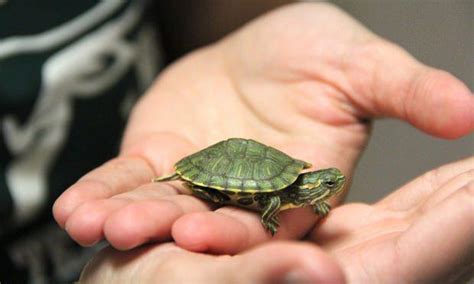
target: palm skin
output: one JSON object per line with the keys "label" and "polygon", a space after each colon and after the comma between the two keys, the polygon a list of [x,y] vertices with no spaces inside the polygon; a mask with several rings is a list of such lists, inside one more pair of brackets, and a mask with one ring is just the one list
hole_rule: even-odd
{"label": "palm skin", "polygon": [[[382,116],[398,117],[431,134],[446,138],[456,138],[474,130],[474,118],[470,111],[474,104],[470,91],[460,82],[449,74],[423,66],[399,48],[378,38],[341,11],[329,5],[308,3],[285,7],[259,19],[219,42],[187,56],[164,71],[153,86],[134,109],[123,142],[120,156],[86,175],[63,194],[53,208],[56,219],[80,245],[92,245],[104,237],[116,248],[129,249],[150,241],[175,240],[178,245],[189,250],[234,254],[271,238],[260,225],[257,214],[232,207],[217,208],[193,197],[180,194],[182,188],[178,185],[149,184],[151,178],[171,172],[172,165],[180,158],[218,141],[231,137],[252,138],[282,150],[293,156],[310,162],[319,168],[338,167],[349,179],[369,136],[369,119]],[[309,209],[297,209],[281,213],[281,226],[276,239],[298,239],[306,235],[318,219]]]}
{"label": "palm skin", "polygon": [[458,283],[460,277],[465,277],[474,260],[474,177],[474,157],[440,167],[414,180],[373,205],[361,204],[349,204],[336,208],[328,219],[313,231],[309,238],[319,244],[334,256],[344,270],[347,278],[356,283],[452,283]]}
{"label": "palm skin", "polygon": [[[347,204],[334,209],[327,218],[308,235],[307,242],[270,242],[234,256],[216,256],[186,251],[171,243],[154,245],[127,252],[119,252],[109,248],[100,253],[85,269],[82,280],[86,283],[123,282],[177,283],[280,283],[284,281],[302,283],[460,283],[472,267],[474,256],[474,186],[474,157],[444,166],[416,179],[375,204]],[[316,242],[319,246],[308,243]]]}

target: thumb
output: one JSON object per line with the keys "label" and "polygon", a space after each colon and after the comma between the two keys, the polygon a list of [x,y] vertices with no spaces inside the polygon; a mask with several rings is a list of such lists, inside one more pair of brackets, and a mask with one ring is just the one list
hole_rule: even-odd
{"label": "thumb", "polygon": [[309,244],[290,242],[274,242],[266,244],[234,257],[229,266],[233,268],[232,274],[236,283],[345,283],[343,272],[336,262],[328,255],[316,246]]}
{"label": "thumb", "polygon": [[445,138],[456,138],[468,134],[474,130],[474,97],[470,90],[463,83],[447,72],[426,66],[417,61],[401,48],[393,44],[384,41],[376,40],[373,44],[368,44],[363,48],[358,49],[350,58],[360,58],[349,63],[349,78],[357,78],[353,83],[357,94],[364,94],[362,103],[360,98],[353,97],[354,101],[358,101],[371,115],[378,116],[397,117],[410,123],[416,127],[430,134]]}

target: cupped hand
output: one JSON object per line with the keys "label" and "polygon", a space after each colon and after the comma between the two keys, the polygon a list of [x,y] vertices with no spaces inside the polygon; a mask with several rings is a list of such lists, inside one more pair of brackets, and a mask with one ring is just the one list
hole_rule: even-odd
{"label": "cupped hand", "polygon": [[181,248],[172,243],[153,245],[148,245],[128,251],[118,251],[109,247],[100,252],[85,268],[80,279],[80,283],[203,283],[209,284],[218,283],[329,283],[333,284],[344,283],[343,272],[334,260],[320,249],[309,244],[302,244],[283,242],[272,242],[234,256],[224,255],[219,256],[193,252]]}
{"label": "cupped hand", "polygon": [[474,256],[474,173],[474,157],[433,170],[409,183],[381,201],[372,205],[362,204],[349,204],[336,208],[309,236],[309,241],[315,241],[319,246],[301,242],[272,242],[233,256],[215,256],[191,252],[177,247],[172,243],[150,246],[127,252],[119,252],[110,248],[100,253],[85,269],[81,280],[87,283],[131,282],[148,283],[335,283],[345,282],[352,283],[460,283],[472,267]]}
{"label": "cupped hand", "polygon": [[354,283],[462,283],[461,278],[472,276],[474,259],[474,156],[464,160],[443,166],[427,173],[407,184],[379,202],[372,205],[362,204],[349,204],[336,208],[327,219],[310,234],[310,239],[329,251],[339,262],[345,273],[347,279]]}
{"label": "cupped hand", "polygon": [[[445,138],[457,138],[474,130],[474,97],[462,83],[448,73],[422,65],[400,48],[374,35],[342,11],[327,4],[306,3],[284,7],[260,18],[219,42],[187,56],[164,71],[154,85],[133,110],[119,156],[84,176],[57,200],[53,209],[56,220],[81,245],[91,245],[105,237],[115,248],[128,249],[150,241],[164,241],[172,238],[181,246],[190,250],[220,253],[235,253],[271,238],[261,225],[257,214],[232,207],[216,208],[189,195],[183,195],[180,184],[149,184],[152,177],[170,173],[173,165],[179,158],[229,137],[252,138],[280,149],[295,157],[311,162],[317,168],[338,167],[350,178],[357,160],[367,141],[371,118],[390,116],[404,120],[430,134]],[[281,226],[275,238],[292,239],[304,237],[318,220],[309,209],[287,210],[281,214]]]}

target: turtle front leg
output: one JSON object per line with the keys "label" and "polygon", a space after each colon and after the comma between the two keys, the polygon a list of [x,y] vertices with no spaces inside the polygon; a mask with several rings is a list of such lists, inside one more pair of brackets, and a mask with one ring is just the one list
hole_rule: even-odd
{"label": "turtle front leg", "polygon": [[275,195],[270,197],[269,197],[262,211],[261,220],[261,222],[265,229],[269,231],[273,235],[271,236],[275,235],[279,226],[278,215],[281,204],[281,201],[279,196]]}
{"label": "turtle front leg", "polygon": [[330,204],[325,201],[321,201],[323,202],[319,202],[313,205],[313,211],[321,217],[324,217],[330,213],[331,208]]}

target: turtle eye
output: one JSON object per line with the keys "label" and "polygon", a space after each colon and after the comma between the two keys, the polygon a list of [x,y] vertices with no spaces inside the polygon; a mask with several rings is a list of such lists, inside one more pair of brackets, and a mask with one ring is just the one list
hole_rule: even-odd
{"label": "turtle eye", "polygon": [[334,181],[330,180],[326,181],[325,182],[325,186],[329,188],[333,188],[336,184]]}

